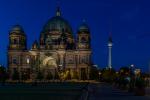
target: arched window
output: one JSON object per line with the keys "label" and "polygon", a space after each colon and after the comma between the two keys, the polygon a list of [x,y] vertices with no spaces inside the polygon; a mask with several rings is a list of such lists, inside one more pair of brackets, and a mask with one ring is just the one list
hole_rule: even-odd
{"label": "arched window", "polygon": [[87,59],[86,56],[83,56],[81,59],[81,63],[86,64],[87,63]]}
{"label": "arched window", "polygon": [[18,43],[17,38],[16,40],[15,38],[13,43],[16,44]]}
{"label": "arched window", "polygon": [[12,64],[17,64],[17,59],[15,58],[13,58],[12,62],[14,63]]}
{"label": "arched window", "polygon": [[85,37],[82,37],[81,40],[82,43],[86,43],[87,42]]}

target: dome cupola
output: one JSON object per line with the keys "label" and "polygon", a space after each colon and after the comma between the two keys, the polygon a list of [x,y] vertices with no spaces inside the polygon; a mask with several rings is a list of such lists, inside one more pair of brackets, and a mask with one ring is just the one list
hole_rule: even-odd
{"label": "dome cupola", "polygon": [[56,16],[55,16],[48,20],[48,21],[44,26],[42,32],[43,33],[47,33],[53,31],[57,31],[62,32],[63,29],[64,31],[71,34],[72,33],[72,29],[68,21],[64,19],[61,15],[61,11],[59,7],[58,7],[56,12]]}
{"label": "dome cupola", "polygon": [[79,27],[78,31],[81,32],[89,32],[90,31],[89,27],[85,21],[85,19]]}
{"label": "dome cupola", "polygon": [[23,29],[21,25],[15,25],[10,29],[9,36],[9,50],[26,50],[27,48],[26,43],[27,45],[26,41],[27,43],[26,38],[26,34],[25,34]]}
{"label": "dome cupola", "polygon": [[21,25],[15,25],[11,28],[10,33],[11,34],[24,34],[24,31]]}

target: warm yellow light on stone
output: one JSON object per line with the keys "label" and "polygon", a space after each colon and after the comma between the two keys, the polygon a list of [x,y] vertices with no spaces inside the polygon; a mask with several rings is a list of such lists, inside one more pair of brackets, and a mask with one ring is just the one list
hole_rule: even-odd
{"label": "warm yellow light on stone", "polygon": [[47,66],[52,66],[57,67],[57,65],[55,59],[51,57],[48,57],[43,60],[43,65],[45,66],[49,65]]}

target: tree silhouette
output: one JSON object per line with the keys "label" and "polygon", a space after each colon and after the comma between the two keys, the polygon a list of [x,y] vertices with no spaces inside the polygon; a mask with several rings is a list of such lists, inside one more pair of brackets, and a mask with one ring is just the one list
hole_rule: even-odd
{"label": "tree silhouette", "polygon": [[2,66],[0,68],[0,81],[1,83],[2,81],[3,85],[8,77],[8,73],[6,72],[6,68]]}
{"label": "tree silhouette", "polygon": [[117,77],[116,73],[114,69],[103,69],[102,72],[102,79],[107,82],[113,82],[116,78]]}
{"label": "tree silhouette", "polygon": [[97,80],[99,77],[99,73],[98,75],[99,72],[97,68],[96,67],[92,67],[90,71],[90,75],[89,73],[90,76],[89,76],[91,80]]}

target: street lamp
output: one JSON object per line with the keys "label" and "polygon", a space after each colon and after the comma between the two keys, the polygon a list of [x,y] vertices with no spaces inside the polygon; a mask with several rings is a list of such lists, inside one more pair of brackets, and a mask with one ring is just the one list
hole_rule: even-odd
{"label": "street lamp", "polygon": [[130,77],[129,84],[129,91],[132,92],[135,86],[135,78],[132,76],[134,76],[132,70],[135,66],[136,65],[132,64],[129,66],[129,73]]}
{"label": "street lamp", "polygon": [[136,66],[133,64],[132,63],[129,67],[130,75],[130,77],[132,73],[132,69]]}
{"label": "street lamp", "polygon": [[98,68],[98,65],[94,65],[92,66]]}
{"label": "street lamp", "polygon": [[99,80],[100,80],[102,72],[101,74],[101,72],[97,73],[99,74]]}
{"label": "street lamp", "polygon": [[133,68],[134,66],[134,64],[131,64],[130,67]]}

